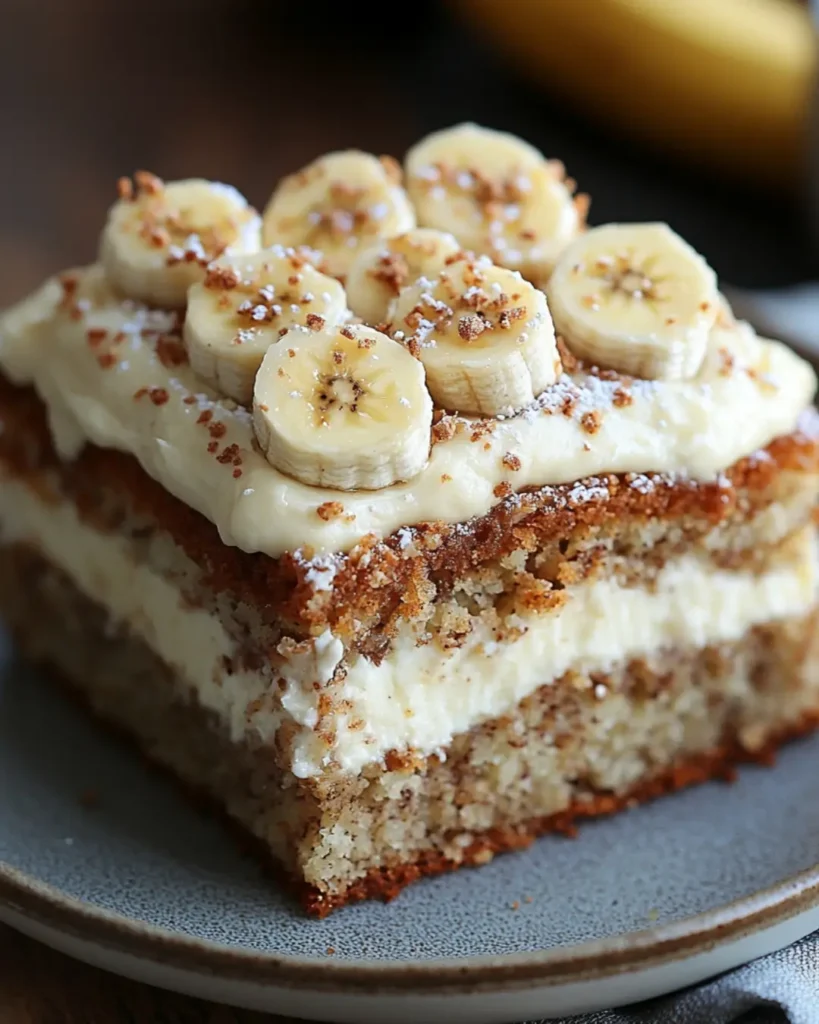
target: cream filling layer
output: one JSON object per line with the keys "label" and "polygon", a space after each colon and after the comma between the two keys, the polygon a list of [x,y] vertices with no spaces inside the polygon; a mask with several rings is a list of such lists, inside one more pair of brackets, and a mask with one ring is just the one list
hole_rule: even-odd
{"label": "cream filling layer", "polygon": [[[80,283],[70,311],[61,307],[62,289],[54,280],[0,318],[0,367],[15,383],[33,384],[47,406],[56,448],[65,457],[73,457],[86,441],[134,454],[146,472],[171,493],[213,521],[224,543],[274,556],[308,546],[318,553],[350,550],[365,534],[385,537],[401,527],[424,521],[461,522],[486,513],[496,503],[495,488],[505,482],[514,489],[570,482],[596,474],[660,472],[710,480],[733,463],[795,428],[800,411],[809,405],[816,385],[812,369],[785,346],[756,337],[747,325],[713,331],[704,365],[691,381],[636,381],[629,386],[630,404],[617,382],[590,377],[566,377],[546,390],[532,407],[513,418],[481,422],[490,429],[473,438],[475,422],[463,421],[463,431],[433,446],[427,466],[414,480],[377,491],[348,493],[306,486],[278,472],[255,448],[250,413],[220,399],[185,365],[167,365],[157,353],[156,337],[172,327],[172,318],[113,295],[98,267],[78,272]],[[341,501],[345,514],[325,520],[315,510],[328,500]],[[214,444],[207,426],[224,423],[224,434]],[[234,457],[218,459],[231,444]]]}
{"label": "cream filling layer", "polygon": [[[445,653],[434,644],[418,647],[410,635],[400,637],[386,659],[377,666],[358,656],[342,672],[335,673],[345,654],[341,642],[328,632],[284,658],[273,677],[244,671],[227,674],[222,660],[235,654],[233,642],[216,616],[188,605],[176,585],[135,560],[127,540],[84,525],[70,504],[48,504],[21,482],[5,479],[0,488],[0,539],[30,544],[59,566],[88,597],[108,608],[114,621],[125,624],[196,690],[201,704],[217,713],[236,741],[251,730],[269,740],[284,722],[297,727],[291,768],[299,778],[315,776],[331,765],[353,773],[391,751],[412,748],[424,754],[444,750],[453,737],[486,720],[511,711],[520,700],[570,668],[606,671],[622,660],[666,647],[697,647],[736,640],[755,624],[806,613],[817,599],[817,548],[814,528],[804,527],[782,548],[777,565],[762,575],[716,570],[689,554],[663,568],[653,590],[623,587],[611,579],[575,586],[561,611],[517,618],[519,638],[497,642],[489,628],[474,630],[462,647]],[[319,699],[323,692],[350,703],[333,717],[334,737],[328,741],[319,736]]]}

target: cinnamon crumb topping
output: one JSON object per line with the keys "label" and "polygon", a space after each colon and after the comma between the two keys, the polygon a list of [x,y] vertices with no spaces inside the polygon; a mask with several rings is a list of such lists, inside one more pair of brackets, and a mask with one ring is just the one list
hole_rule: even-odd
{"label": "cinnamon crumb topping", "polygon": [[456,423],[450,418],[445,418],[434,424],[432,428],[432,432],[433,442],[440,443],[447,441],[453,437],[456,431]]}
{"label": "cinnamon crumb topping", "polygon": [[469,314],[461,317],[458,324],[458,333],[462,340],[469,342],[478,338],[489,326],[486,320],[477,314]]}
{"label": "cinnamon crumb topping", "polygon": [[317,515],[324,521],[330,521],[343,515],[345,510],[343,504],[338,501],[327,501],[318,506],[316,510]]}
{"label": "cinnamon crumb topping", "polygon": [[596,434],[600,428],[602,418],[599,410],[594,410],[584,414],[581,418],[581,426],[584,431],[590,434]]}
{"label": "cinnamon crumb topping", "polygon": [[225,447],[225,448],[217,458],[217,461],[222,464],[230,464],[240,453],[239,446],[235,443],[234,443]]}
{"label": "cinnamon crumb topping", "polygon": [[86,333],[89,346],[96,347],[100,345],[105,339],[108,333],[106,329],[102,328],[89,328]]}
{"label": "cinnamon crumb topping", "polygon": [[207,269],[204,281],[204,287],[214,290],[231,290],[235,288],[239,285],[241,279],[238,273],[232,268],[211,264]]}
{"label": "cinnamon crumb topping", "polygon": [[618,387],[614,392],[612,400],[614,405],[619,408],[631,405],[633,401],[633,397],[631,393],[624,388]]}
{"label": "cinnamon crumb topping", "polygon": [[470,439],[473,443],[478,441],[487,434],[492,433],[494,426],[493,421],[485,419],[474,424]]}
{"label": "cinnamon crumb topping", "polygon": [[504,466],[513,471],[519,471],[521,468],[521,461],[519,457],[510,452],[506,452],[502,458],[502,462]]}
{"label": "cinnamon crumb topping", "polygon": [[495,497],[500,498],[505,498],[512,494],[513,490],[512,486],[507,481],[503,481],[496,485],[493,490]]}
{"label": "cinnamon crumb topping", "polygon": [[184,344],[179,340],[175,338],[163,335],[157,340],[156,347],[157,356],[162,365],[169,369],[183,365],[188,362],[188,356]]}
{"label": "cinnamon crumb topping", "polygon": [[311,330],[318,331],[324,328],[326,322],[323,317],[315,313],[308,313],[306,319],[306,326]]}
{"label": "cinnamon crumb topping", "polygon": [[498,322],[501,329],[506,330],[510,329],[514,321],[522,319],[526,316],[526,307],[512,307],[514,308],[501,310],[498,317]]}
{"label": "cinnamon crumb topping", "polygon": [[149,396],[152,403],[157,406],[163,405],[169,401],[169,395],[166,389],[161,387],[152,387],[149,392]]}
{"label": "cinnamon crumb topping", "polygon": [[108,369],[113,366],[117,359],[113,353],[108,352],[97,355],[97,362],[102,369]]}
{"label": "cinnamon crumb topping", "polygon": [[386,286],[394,295],[398,295],[401,289],[409,278],[409,265],[404,255],[399,253],[385,253],[380,256],[376,265],[368,271],[369,276]]}
{"label": "cinnamon crumb topping", "polygon": [[217,439],[223,437],[227,431],[227,427],[225,423],[221,421],[209,424],[208,431],[210,436]]}
{"label": "cinnamon crumb topping", "polygon": [[209,409],[204,409],[200,414],[196,422],[199,424],[207,423],[212,419],[213,415],[213,411]]}

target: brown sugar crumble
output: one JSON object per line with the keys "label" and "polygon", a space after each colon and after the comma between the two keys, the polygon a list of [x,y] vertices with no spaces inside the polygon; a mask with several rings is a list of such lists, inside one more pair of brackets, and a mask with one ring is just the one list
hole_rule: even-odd
{"label": "brown sugar crumble", "polygon": [[240,450],[237,444],[233,443],[225,447],[221,454],[217,457],[217,461],[222,464],[229,464],[240,455]]}
{"label": "brown sugar crumble", "polygon": [[512,487],[506,480],[496,485],[493,490],[493,494],[498,498],[505,498],[511,495],[513,491]]}
{"label": "brown sugar crumble", "polygon": [[90,347],[98,347],[106,338],[108,334],[107,330],[103,328],[89,328],[86,333],[88,343]]}
{"label": "brown sugar crumble", "polygon": [[581,418],[581,426],[584,431],[590,434],[594,434],[598,432],[600,428],[602,420],[601,414],[597,409],[584,414]]}
{"label": "brown sugar crumble", "polygon": [[371,277],[385,286],[393,295],[398,295],[401,289],[408,280],[410,272],[408,263],[404,254],[387,252],[380,256],[376,265],[367,272]]}
{"label": "brown sugar crumble", "polygon": [[323,503],[316,508],[317,515],[324,521],[330,521],[339,517],[344,514],[345,509],[342,503],[338,501],[328,501]]}
{"label": "brown sugar crumble", "polygon": [[306,325],[311,330],[317,331],[324,328],[326,321],[322,316],[314,313],[309,313],[306,318]]}
{"label": "brown sugar crumble", "polygon": [[432,428],[433,443],[441,443],[451,439],[456,434],[456,424],[454,420],[450,418],[445,418],[434,424]]}
{"label": "brown sugar crumble", "polygon": [[506,452],[502,458],[502,464],[507,468],[513,471],[520,471],[522,463],[519,457],[510,452]]}
{"label": "brown sugar crumble", "polygon": [[631,393],[622,387],[618,387],[614,392],[612,400],[614,406],[620,408],[630,406],[633,402],[633,397]]}
{"label": "brown sugar crumble", "polygon": [[183,343],[177,339],[163,335],[156,341],[156,351],[158,359],[163,366],[169,369],[185,365],[188,361],[187,351]]}

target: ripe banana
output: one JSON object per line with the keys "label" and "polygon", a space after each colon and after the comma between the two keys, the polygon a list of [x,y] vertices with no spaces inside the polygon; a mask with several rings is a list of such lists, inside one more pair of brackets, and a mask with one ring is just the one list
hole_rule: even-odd
{"label": "ripe banana", "polygon": [[486,257],[476,259],[467,255],[451,263],[434,280],[422,279],[401,291],[390,312],[392,334],[423,362],[427,373],[427,385],[437,404],[450,411],[491,415],[515,411],[530,403],[548,385],[555,381],[561,369],[553,326],[544,294],[525,281],[518,272],[496,266]]}
{"label": "ripe banana", "polygon": [[508,54],[516,66],[576,109],[592,112],[625,133],[662,146],[680,158],[779,185],[796,183],[804,172],[807,113],[816,64],[816,46],[808,9],[790,0],[520,0],[450,0],[464,18]]}
{"label": "ripe banana", "polygon": [[696,374],[704,358],[709,333],[723,307],[714,272],[700,256],[665,224],[609,224],[589,230],[566,250],[555,269],[547,289],[549,303],[556,329],[576,355],[591,363],[648,379],[686,379]]}
{"label": "ripe banana", "polygon": [[385,320],[390,305],[402,288],[423,276],[435,276],[443,267],[447,258],[459,252],[459,244],[451,234],[427,228],[417,228],[404,234],[388,239],[360,252],[351,265],[346,284],[348,301],[351,311],[366,323],[374,325]]}
{"label": "ripe banana", "polygon": [[558,255],[580,230],[587,206],[585,199],[573,200],[561,163],[547,160],[537,149],[513,135],[466,123],[430,134],[409,151],[405,161],[407,189],[414,204],[420,224],[453,233],[464,248],[490,256],[494,263],[519,271],[534,283],[546,281]]}
{"label": "ripe banana", "polygon": [[110,209],[100,244],[100,259],[109,281],[128,297],[153,305],[179,307],[184,306],[188,287],[204,277],[204,267],[217,256],[255,252],[261,247],[261,222],[257,213],[236,189],[220,183],[192,179],[167,183],[146,171],[135,174],[135,188],[127,178],[120,181],[120,199]]}
{"label": "ripe banana", "polygon": [[274,192],[263,214],[264,244],[309,245],[321,251],[326,260],[329,273],[344,278],[359,248],[381,238],[406,232],[415,226],[415,214],[401,183],[401,167],[390,158],[379,159],[367,153],[352,150],[326,154],[298,172],[283,179]]}
{"label": "ripe banana", "polygon": [[253,419],[256,437],[272,466],[307,484],[349,490],[383,488],[418,475],[428,459],[433,406],[424,382],[424,367],[399,344],[373,328],[349,325],[310,333],[293,327],[267,353],[255,380]]}
{"label": "ripe banana", "polygon": [[318,271],[294,250],[278,246],[248,256],[218,259],[208,266],[204,280],[190,287],[184,328],[184,338],[191,366],[197,374],[238,402],[250,404],[255,377],[267,349],[294,325],[317,329],[340,322],[347,314],[344,290],[338,281]]}

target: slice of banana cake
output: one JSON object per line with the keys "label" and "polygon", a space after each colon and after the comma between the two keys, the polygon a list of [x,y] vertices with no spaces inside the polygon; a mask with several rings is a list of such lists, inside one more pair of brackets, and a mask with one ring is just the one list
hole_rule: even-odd
{"label": "slice of banana cake", "polygon": [[761,756],[819,722],[815,508],[819,484],[819,438],[812,369],[793,352],[734,319],[705,260],[663,223],[585,226],[586,207],[559,166],[519,138],[463,124],[425,138],[399,163],[356,151],[329,154],[278,184],[262,216],[233,188],[199,179],[168,183],[144,172],[121,182],[93,265],[60,273],[0,317],[0,609],[21,651],[52,668],[100,719],[129,733],[145,751],[252,833],[316,915],[363,897],[391,896],[418,876],[485,861],[540,834],[724,772],[737,760]]}

